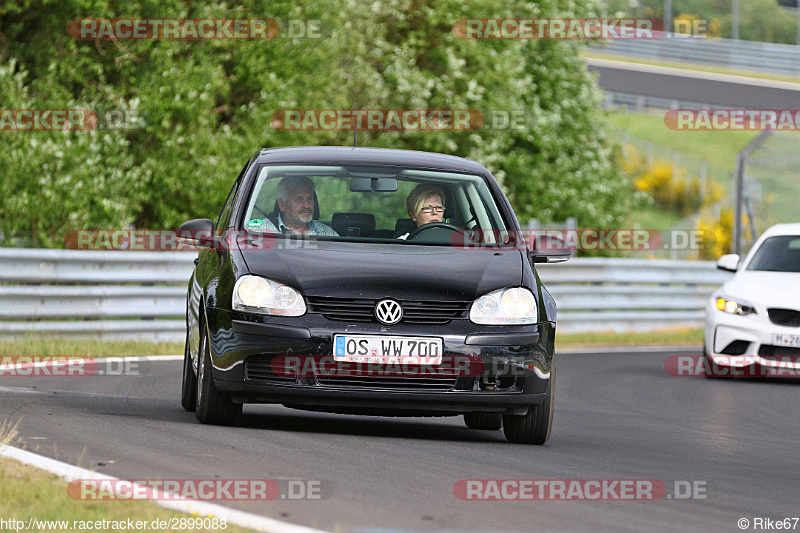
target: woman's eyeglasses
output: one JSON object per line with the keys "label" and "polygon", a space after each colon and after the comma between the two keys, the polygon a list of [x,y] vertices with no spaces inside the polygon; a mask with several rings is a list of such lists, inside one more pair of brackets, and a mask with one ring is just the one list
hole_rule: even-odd
{"label": "woman's eyeglasses", "polygon": [[444,206],[440,205],[436,205],[434,206],[427,206],[420,208],[420,212],[427,214],[431,214],[435,212],[439,213],[443,213],[444,209],[445,209]]}

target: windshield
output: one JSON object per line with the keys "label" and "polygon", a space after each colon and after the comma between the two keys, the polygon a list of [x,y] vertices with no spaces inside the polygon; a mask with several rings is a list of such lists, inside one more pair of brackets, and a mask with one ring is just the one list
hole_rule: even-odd
{"label": "windshield", "polygon": [[800,272],[800,236],[777,236],[766,239],[761,245],[755,253],[747,269],[757,271],[790,272]]}
{"label": "windshield", "polygon": [[285,165],[261,167],[247,204],[243,222],[245,230],[282,236],[309,236],[352,241],[377,241],[401,244],[413,243],[440,244],[449,243],[453,233],[462,230],[495,231],[507,229],[496,203],[483,177],[459,173],[376,166],[319,166]]}

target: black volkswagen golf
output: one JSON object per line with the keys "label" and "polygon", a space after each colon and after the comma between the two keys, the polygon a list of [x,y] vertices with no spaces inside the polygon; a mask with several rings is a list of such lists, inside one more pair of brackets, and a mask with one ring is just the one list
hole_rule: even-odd
{"label": "black volkswagen golf", "polygon": [[556,325],[556,305],[537,275],[533,263],[566,261],[569,251],[520,245],[520,227],[511,206],[490,172],[474,161],[446,155],[402,150],[330,147],[262,149],[249,160],[234,183],[217,220],[197,219],[182,224],[181,232],[202,247],[188,286],[187,329],[181,403],[203,423],[236,424],[244,403],[274,403],[297,409],[339,413],[399,416],[463,416],[468,428],[501,429],[510,442],[545,444],[551,431],[555,390],[554,338]]}

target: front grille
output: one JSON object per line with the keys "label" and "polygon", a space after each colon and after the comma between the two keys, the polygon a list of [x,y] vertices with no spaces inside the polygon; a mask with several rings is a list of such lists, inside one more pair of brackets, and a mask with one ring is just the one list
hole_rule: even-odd
{"label": "front grille", "polygon": [[332,387],[391,390],[414,391],[445,392],[453,390],[456,383],[457,376],[439,376],[409,377],[399,376],[395,377],[381,376],[327,376],[316,378],[319,384],[326,387]]}
{"label": "front grille", "polygon": [[373,313],[375,305],[375,300],[367,299],[334,298],[322,297],[308,297],[309,311],[316,313],[320,313],[330,320],[349,321],[370,322],[375,321]]}
{"label": "front grille", "polygon": [[791,309],[769,308],[768,313],[770,320],[774,323],[780,325],[794,327],[800,327],[800,311]]}
{"label": "front grille", "polygon": [[[471,301],[434,301],[400,300],[403,310],[403,318],[400,323],[411,324],[448,324],[451,320],[466,319]],[[378,300],[371,299],[338,298],[326,297],[307,297],[310,312],[323,314],[328,320],[366,322],[377,322],[374,316],[374,309]]]}
{"label": "front grille", "polygon": [[272,368],[272,362],[277,355],[256,355],[246,358],[244,365],[244,376],[246,381],[252,381],[261,383],[282,384],[296,384],[296,378],[291,376],[287,376],[275,374]]}
{"label": "front grille", "polygon": [[800,360],[800,348],[782,346],[766,345],[762,345],[759,349],[758,353],[762,358],[770,360],[775,360],[779,358],[783,359],[787,357],[796,362]]}

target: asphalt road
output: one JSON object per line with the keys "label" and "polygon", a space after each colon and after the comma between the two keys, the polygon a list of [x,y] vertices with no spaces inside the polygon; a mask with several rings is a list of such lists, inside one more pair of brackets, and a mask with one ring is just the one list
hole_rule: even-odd
{"label": "asphalt road", "polygon": [[590,69],[599,73],[598,83],[604,90],[705,104],[750,109],[800,109],[800,84],[778,83],[768,80],[742,79],[732,76],[722,76],[709,73],[695,73],[689,71],[620,62],[588,59]]}
{"label": "asphalt road", "polygon": [[[737,519],[759,517],[778,518],[800,516],[798,383],[672,377],[662,368],[669,353],[558,354],[558,381],[554,431],[546,447],[508,444],[500,431],[467,430],[460,418],[377,418],[309,413],[276,406],[245,406],[243,428],[202,426],[178,404],[181,364],[177,361],[140,363],[137,376],[49,377],[0,377],[0,420],[20,421],[19,430],[29,450],[125,479],[290,478],[325,481],[331,497],[314,501],[233,502],[226,505],[299,524],[334,530],[384,529],[490,531],[738,531]],[[471,479],[655,479],[664,481],[670,494],[675,480],[706,482],[706,499],[643,501],[461,501],[452,494],[455,481]]]}

